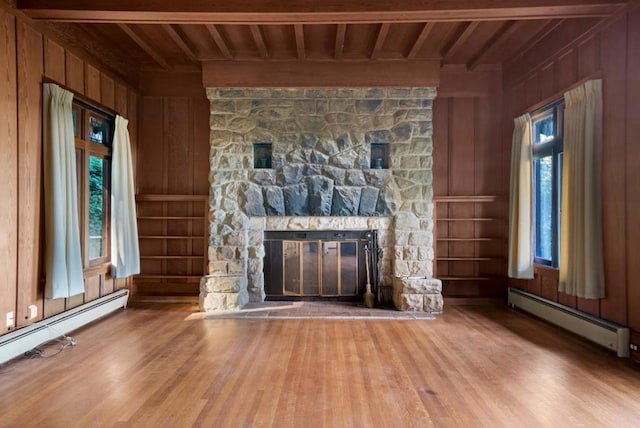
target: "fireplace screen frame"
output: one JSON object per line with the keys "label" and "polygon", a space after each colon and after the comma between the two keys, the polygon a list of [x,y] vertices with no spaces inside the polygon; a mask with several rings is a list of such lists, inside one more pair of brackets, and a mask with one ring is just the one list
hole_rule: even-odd
{"label": "fireplace screen frame", "polygon": [[[377,275],[375,267],[377,263],[377,234],[375,230],[352,230],[348,231],[264,231],[265,255],[264,270],[266,299],[273,300],[321,299],[354,300],[360,299],[365,290],[366,282],[365,245],[369,250],[369,271],[372,288],[375,292],[377,284]],[[305,266],[305,262],[310,256],[316,260]],[[356,251],[352,257],[353,251],[348,251],[349,246]],[[342,269],[343,265],[348,265],[347,269]]]}

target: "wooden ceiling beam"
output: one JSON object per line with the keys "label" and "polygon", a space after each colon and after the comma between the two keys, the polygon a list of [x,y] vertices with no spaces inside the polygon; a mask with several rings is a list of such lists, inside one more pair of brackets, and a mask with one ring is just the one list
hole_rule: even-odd
{"label": "wooden ceiling beam", "polygon": [[623,0],[512,0],[508,1],[483,0],[448,2],[437,0],[373,0],[354,2],[319,2],[315,0],[238,0],[231,2],[212,2],[208,0],[182,0],[178,2],[162,1],[100,0],[81,2],[75,0],[17,0],[17,7],[34,19],[54,21],[156,23],[223,23],[238,24],[263,23],[345,23],[459,21],[507,20],[597,17],[610,16],[627,3]]}
{"label": "wooden ceiling beam", "polygon": [[301,59],[306,59],[306,51],[305,46],[304,29],[303,24],[295,24],[294,27],[296,45],[298,58]]}
{"label": "wooden ceiling beam", "polygon": [[118,27],[124,32],[141,48],[152,58],[165,70],[171,70],[172,68],[162,55],[148,42],[144,36],[140,34],[135,30],[127,24],[118,24]]}
{"label": "wooden ceiling beam", "polygon": [[162,24],[162,27],[169,36],[191,61],[195,62],[199,61],[196,50],[191,43],[186,35],[179,26],[170,24]]}
{"label": "wooden ceiling beam", "polygon": [[438,86],[440,73],[440,60],[402,61],[345,61],[338,67],[330,61],[307,61],[291,60],[289,61],[206,61],[202,63],[203,85],[209,87],[296,87],[304,88],[325,87],[419,87]]}
{"label": "wooden ceiling beam", "polygon": [[379,30],[375,44],[370,56],[371,59],[376,59],[379,55],[382,48],[387,37],[389,30],[391,24],[387,23],[382,23]]}
{"label": "wooden ceiling beam", "polygon": [[497,48],[500,44],[509,39],[516,33],[519,27],[518,23],[523,21],[507,21],[483,46],[472,58],[467,64],[467,68],[472,71],[486,59],[490,54],[494,53]]}
{"label": "wooden ceiling beam", "polygon": [[269,57],[269,53],[265,43],[263,35],[259,25],[250,25],[250,30],[261,57],[265,59]]}
{"label": "wooden ceiling beam", "polygon": [[346,24],[338,24],[336,32],[335,51],[334,58],[337,60],[341,60],[343,56],[344,51],[344,47],[346,32]]}
{"label": "wooden ceiling beam", "polygon": [[480,22],[475,21],[463,24],[462,30],[456,38],[454,38],[447,48],[445,48],[441,55],[443,59],[455,55],[459,50],[466,42],[478,26]]}
{"label": "wooden ceiling beam", "polygon": [[224,38],[215,25],[211,24],[206,24],[205,26],[207,30],[225,59],[232,59],[233,57],[227,43]]}
{"label": "wooden ceiling beam", "polygon": [[424,43],[427,39],[433,30],[435,26],[435,22],[428,22],[424,24],[424,25],[418,37],[411,48],[411,49],[407,56],[408,59],[414,59],[416,58]]}

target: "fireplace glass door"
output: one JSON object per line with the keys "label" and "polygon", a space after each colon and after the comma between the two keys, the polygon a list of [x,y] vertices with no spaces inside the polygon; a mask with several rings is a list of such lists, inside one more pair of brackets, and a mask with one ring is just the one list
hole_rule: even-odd
{"label": "fireplace glass door", "polygon": [[343,233],[329,234],[310,233],[306,234],[283,235],[290,239],[277,239],[284,232],[280,232],[277,237],[265,236],[265,290],[268,296],[348,298],[354,298],[363,293],[366,277],[364,258],[364,247],[372,243],[369,237],[363,239],[358,236],[347,235]]}

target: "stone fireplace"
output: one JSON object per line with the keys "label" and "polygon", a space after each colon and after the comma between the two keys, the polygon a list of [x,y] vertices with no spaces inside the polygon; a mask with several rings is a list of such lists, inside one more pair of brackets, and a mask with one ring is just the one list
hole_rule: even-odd
{"label": "stone fireplace", "polygon": [[241,308],[246,302],[262,302],[265,297],[264,267],[265,232],[290,231],[375,231],[379,248],[377,265],[373,267],[387,296],[400,310],[442,311],[441,283],[433,277],[432,128],[431,117],[436,88],[284,89],[240,88],[209,88],[210,112],[210,226],[208,275],[201,280],[200,306],[203,311]]}

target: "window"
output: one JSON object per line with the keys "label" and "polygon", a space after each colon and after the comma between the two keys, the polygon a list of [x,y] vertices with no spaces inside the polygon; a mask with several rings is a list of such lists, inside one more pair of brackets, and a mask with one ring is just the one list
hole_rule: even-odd
{"label": "window", "polygon": [[78,186],[79,210],[79,220],[81,231],[83,262],[85,269],[109,262],[109,219],[111,143],[114,126],[113,118],[78,100],[74,100],[73,111],[74,120]]}
{"label": "window", "polygon": [[533,167],[534,205],[534,259],[535,263],[558,268],[559,252],[562,180],[563,142],[563,123],[564,101],[558,101],[532,114]]}

